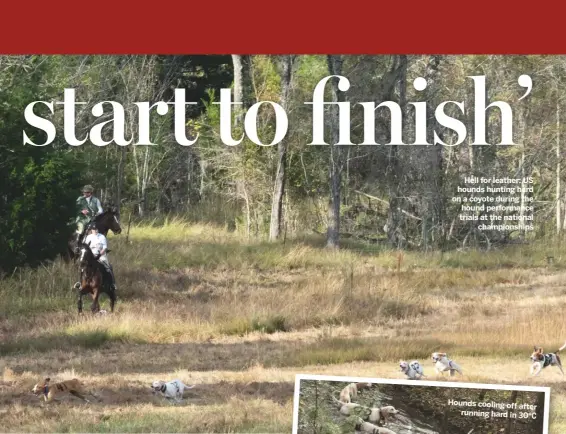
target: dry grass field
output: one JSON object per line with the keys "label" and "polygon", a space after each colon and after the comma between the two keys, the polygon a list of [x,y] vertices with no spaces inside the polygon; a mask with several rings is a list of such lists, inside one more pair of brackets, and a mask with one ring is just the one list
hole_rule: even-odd
{"label": "dry grass field", "polygon": [[[82,318],[76,312],[76,297],[70,286],[77,280],[77,269],[58,261],[34,271],[18,270],[0,282],[0,430],[10,432],[291,432],[295,373],[403,378],[397,367],[399,359],[420,359],[430,379],[435,379],[429,353],[439,350],[447,352],[462,365],[465,374],[454,381],[551,386],[551,434],[566,433],[566,382],[557,368],[546,368],[539,378],[529,378],[529,356],[535,344],[554,351],[566,341],[566,251],[549,245],[527,246],[489,252],[405,253],[399,265],[397,253],[351,245],[336,253],[325,250],[321,239],[303,238],[277,245],[248,241],[221,228],[175,222],[132,227],[128,245],[124,236],[109,235],[110,258],[116,273],[119,299],[114,315],[91,316],[87,299]],[[102,400],[88,404],[70,396],[47,406],[29,391],[45,375],[55,381],[77,377]],[[176,406],[151,393],[151,381],[176,379],[195,385]],[[547,253],[556,256],[552,267],[546,264]],[[107,298],[102,297],[102,309],[108,308]]]}

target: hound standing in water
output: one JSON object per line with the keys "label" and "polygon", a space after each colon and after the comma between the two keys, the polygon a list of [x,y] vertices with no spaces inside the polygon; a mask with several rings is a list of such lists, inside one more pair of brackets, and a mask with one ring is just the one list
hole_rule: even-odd
{"label": "hound standing in water", "polygon": [[361,417],[356,425],[355,429],[364,433],[377,434],[397,434],[397,433],[387,428],[381,427],[368,422],[363,421]]}
{"label": "hound standing in water", "polygon": [[340,393],[340,401],[344,403],[350,403],[353,399],[357,398],[357,394],[359,390],[367,389],[371,387],[371,383],[351,383],[345,387]]}

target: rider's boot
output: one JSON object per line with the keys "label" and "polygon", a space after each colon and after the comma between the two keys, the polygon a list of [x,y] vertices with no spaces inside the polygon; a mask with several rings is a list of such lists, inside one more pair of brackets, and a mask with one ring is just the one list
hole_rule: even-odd
{"label": "rider's boot", "polygon": [[117,288],[116,289],[115,279],[112,267],[109,263],[101,261],[104,267],[107,274],[110,278],[111,279],[110,284],[110,288],[115,291]]}

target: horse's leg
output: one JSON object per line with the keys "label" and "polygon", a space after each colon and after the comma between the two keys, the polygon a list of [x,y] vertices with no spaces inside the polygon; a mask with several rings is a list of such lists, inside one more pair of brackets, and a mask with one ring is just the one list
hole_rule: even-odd
{"label": "horse's leg", "polygon": [[110,308],[112,313],[114,312],[114,308],[117,296],[116,295],[116,291],[114,290],[110,290],[109,294],[110,300]]}
{"label": "horse's leg", "polygon": [[79,291],[78,302],[78,311],[80,315],[82,312],[83,304],[82,299],[83,295],[84,295],[82,291]]}
{"label": "horse's leg", "polygon": [[69,247],[67,247],[66,251],[63,253],[61,253],[61,257],[63,261],[67,264],[69,263],[71,258],[70,251]]}
{"label": "horse's leg", "polygon": [[79,292],[83,292],[82,284],[83,278],[83,274],[82,272],[83,271],[79,272],[79,278],[77,282],[73,285],[73,288],[78,290]]}
{"label": "horse's leg", "polygon": [[92,302],[91,309],[92,313],[97,313],[100,309],[99,301],[98,301],[100,294],[100,282],[98,282],[98,286],[93,289],[92,297],[93,301]]}

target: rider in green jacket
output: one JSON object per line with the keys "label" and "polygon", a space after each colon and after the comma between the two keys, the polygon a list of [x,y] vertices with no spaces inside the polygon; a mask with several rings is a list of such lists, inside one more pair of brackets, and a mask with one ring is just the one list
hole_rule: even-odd
{"label": "rider in green jacket", "polygon": [[85,229],[85,225],[97,216],[103,213],[103,209],[99,199],[92,195],[94,190],[91,185],[85,185],[82,190],[83,195],[79,196],[76,201],[77,211],[77,215],[76,222],[77,226],[76,233],[76,242],[78,243]]}

